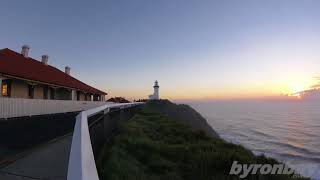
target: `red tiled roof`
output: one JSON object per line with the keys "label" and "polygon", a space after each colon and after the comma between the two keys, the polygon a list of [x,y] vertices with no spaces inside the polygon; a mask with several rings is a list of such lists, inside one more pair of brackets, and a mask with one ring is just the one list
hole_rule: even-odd
{"label": "red tiled roof", "polygon": [[99,94],[107,95],[107,93],[94,88],[78,80],[58,69],[54,67],[49,65],[45,65],[41,62],[30,58],[26,58],[21,54],[7,48],[0,50],[0,74],[12,76],[29,80],[41,82],[55,85],[60,86],[72,88],[84,91],[88,93]]}

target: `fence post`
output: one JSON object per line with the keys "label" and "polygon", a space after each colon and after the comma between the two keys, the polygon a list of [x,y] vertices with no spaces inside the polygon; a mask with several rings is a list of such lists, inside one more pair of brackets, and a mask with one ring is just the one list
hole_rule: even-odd
{"label": "fence post", "polygon": [[2,97],[2,78],[0,76],[0,97]]}

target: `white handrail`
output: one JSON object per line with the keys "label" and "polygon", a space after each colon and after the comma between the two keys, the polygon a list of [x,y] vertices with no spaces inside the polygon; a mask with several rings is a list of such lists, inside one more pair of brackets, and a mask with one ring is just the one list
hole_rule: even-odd
{"label": "white handrail", "polygon": [[89,131],[88,124],[88,117],[92,116],[98,113],[103,111],[105,113],[109,112],[110,108],[125,108],[135,106],[144,103],[133,103],[113,104],[109,104],[105,105],[95,108],[83,111],[77,115],[76,120],[75,128],[74,129],[71,148],[68,167],[68,171],[67,180],[99,180],[92,148]]}

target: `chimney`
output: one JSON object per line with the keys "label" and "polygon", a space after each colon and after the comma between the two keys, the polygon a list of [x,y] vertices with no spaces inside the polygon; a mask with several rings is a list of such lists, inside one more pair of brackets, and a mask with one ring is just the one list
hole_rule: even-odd
{"label": "chimney", "polygon": [[44,65],[48,65],[48,60],[49,56],[47,55],[42,55],[42,62]]}
{"label": "chimney", "polygon": [[28,55],[30,47],[27,45],[23,45],[22,47],[21,54],[26,58],[28,58]]}
{"label": "chimney", "polygon": [[70,70],[72,69],[68,66],[66,66],[65,69],[65,73],[69,75],[70,75]]}

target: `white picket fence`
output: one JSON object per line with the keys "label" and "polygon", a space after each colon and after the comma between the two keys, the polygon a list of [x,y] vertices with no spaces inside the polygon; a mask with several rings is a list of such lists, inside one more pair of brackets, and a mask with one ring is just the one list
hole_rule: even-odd
{"label": "white picket fence", "polygon": [[67,112],[80,111],[86,110],[101,106],[107,104],[114,104],[110,102],[92,101],[82,101],[60,100],[50,100],[36,99],[32,99],[12,98],[0,97],[0,118],[9,118],[14,117],[29,116],[47,114],[63,113]]}

